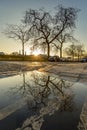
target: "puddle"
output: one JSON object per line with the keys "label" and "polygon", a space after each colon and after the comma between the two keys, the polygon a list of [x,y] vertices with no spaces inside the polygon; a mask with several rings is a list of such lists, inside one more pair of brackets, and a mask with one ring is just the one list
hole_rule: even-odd
{"label": "puddle", "polygon": [[58,76],[53,74],[46,73],[35,71],[31,71],[25,73],[25,72],[20,75],[0,79],[0,130],[19,130],[23,129],[24,130],[26,129],[33,130],[78,130],[77,126],[78,126],[80,120],[80,116],[85,99],[87,95],[87,88],[85,84],[77,83],[70,82],[62,79]]}

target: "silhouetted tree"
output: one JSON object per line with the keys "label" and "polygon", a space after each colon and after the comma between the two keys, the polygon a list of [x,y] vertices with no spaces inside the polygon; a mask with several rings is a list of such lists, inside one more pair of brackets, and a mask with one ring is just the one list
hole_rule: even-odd
{"label": "silhouetted tree", "polygon": [[26,42],[30,39],[30,32],[31,28],[29,27],[24,26],[26,25],[7,25],[7,27],[4,31],[4,34],[9,38],[10,38],[21,41],[22,47],[22,55],[24,55],[24,46]]}
{"label": "silhouetted tree", "polygon": [[41,9],[39,10],[35,10],[31,9],[27,11],[26,12],[24,19],[24,22],[25,24],[30,26],[31,22],[32,23],[33,35],[35,36],[36,40],[43,40],[42,44],[45,43],[47,47],[47,54],[49,58],[50,52],[50,48],[51,44],[55,43],[56,38],[59,38],[60,36],[63,32],[68,32],[66,31],[75,27],[75,21],[77,17],[77,13],[78,11],[76,9],[72,8],[66,8],[62,6],[58,6],[58,7],[56,11],[55,15],[51,15],[50,13],[45,11],[46,10]]}
{"label": "silhouetted tree", "polygon": [[73,61],[76,54],[76,46],[73,44],[70,45],[70,46],[65,49],[65,53],[66,51],[67,55],[72,56]]}
{"label": "silhouetted tree", "polygon": [[76,54],[78,58],[78,62],[81,58],[81,57],[85,51],[82,44],[78,44],[77,46],[76,44]]}
{"label": "silhouetted tree", "polygon": [[70,46],[65,49],[65,51],[68,55],[72,56],[73,59],[73,61],[75,56],[78,57],[78,62],[85,51],[83,47],[83,45],[79,44],[74,45],[76,44],[71,44]]}
{"label": "silhouetted tree", "polygon": [[63,52],[63,44],[70,41],[75,41],[76,40],[72,35],[72,33],[68,33],[64,32],[60,34],[58,38],[55,39],[57,40],[56,43],[53,43],[56,50],[56,51],[60,50],[60,58],[62,58]]}

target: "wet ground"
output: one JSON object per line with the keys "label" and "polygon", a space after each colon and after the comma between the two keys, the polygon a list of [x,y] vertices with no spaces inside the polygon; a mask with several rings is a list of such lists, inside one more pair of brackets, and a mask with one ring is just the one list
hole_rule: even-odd
{"label": "wet ground", "polygon": [[[80,75],[83,73],[79,73],[85,68],[82,69],[80,64],[80,69],[81,67],[80,71],[77,76],[75,74],[73,77],[74,72],[70,77],[70,71],[68,72],[69,66],[65,73],[62,69],[60,74],[57,69],[57,64],[56,62],[54,67],[54,63],[50,64],[50,62],[47,67],[45,63],[32,63],[32,65],[35,69],[35,65],[34,67],[33,64],[35,64],[39,71],[31,71],[19,70],[18,75],[10,76],[6,78],[6,74],[5,77],[0,79],[0,130],[59,130],[77,130],[81,127],[78,128],[80,120],[80,117],[82,113],[82,109],[84,105],[85,100],[87,96],[87,83],[83,82],[83,78],[85,82],[86,74],[83,72],[84,75]],[[55,67],[57,71],[52,72]],[[79,75],[82,80],[82,81],[76,79],[79,79]],[[75,65],[73,68],[72,64],[73,70],[75,69]],[[11,65],[15,66],[15,64],[11,64]],[[30,64],[28,64],[28,67],[30,67]],[[65,65],[61,65],[62,68]],[[25,65],[21,65],[22,67]],[[44,68],[46,72],[44,72]],[[18,65],[20,66],[19,62]],[[70,64],[67,65],[70,66]]]}
{"label": "wet ground", "polygon": [[22,72],[30,71],[33,70],[37,70],[41,72],[48,72],[56,74],[61,76],[61,77],[71,81],[71,80],[76,82],[79,81],[77,82],[82,82],[87,84],[87,63],[83,63],[77,62],[77,63],[61,62],[9,62],[4,61],[0,62],[0,78],[3,78],[9,76],[20,74]]}

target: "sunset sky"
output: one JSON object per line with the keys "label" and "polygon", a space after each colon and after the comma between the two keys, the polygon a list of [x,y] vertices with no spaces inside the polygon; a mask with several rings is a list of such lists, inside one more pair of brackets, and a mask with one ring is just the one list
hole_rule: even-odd
{"label": "sunset sky", "polygon": [[74,7],[82,10],[79,13],[78,18],[76,23],[77,27],[74,33],[74,35],[80,42],[85,45],[87,50],[87,0],[0,0],[0,52],[2,51],[6,53],[10,53],[14,51],[18,51],[21,50],[21,46],[20,42],[15,41],[11,39],[9,39],[5,36],[2,33],[5,28],[6,28],[6,24],[19,24],[21,19],[23,18],[24,14],[25,11],[30,8],[37,9],[42,8],[40,7],[44,7],[47,10],[52,11],[54,7],[55,7],[59,4],[61,4],[67,7]]}

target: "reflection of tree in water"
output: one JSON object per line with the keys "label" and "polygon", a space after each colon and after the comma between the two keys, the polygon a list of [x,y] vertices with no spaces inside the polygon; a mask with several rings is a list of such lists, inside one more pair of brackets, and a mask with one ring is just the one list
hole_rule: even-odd
{"label": "reflection of tree in water", "polygon": [[74,97],[70,95],[72,94],[67,94],[63,100],[62,98],[62,101],[60,105],[60,109],[61,113],[63,111],[74,111],[72,110],[76,109],[74,105],[73,98]]}
{"label": "reflection of tree in water", "polygon": [[[33,116],[26,120],[21,129],[22,130],[26,128],[26,127],[30,130],[39,130],[42,124],[43,120],[43,116],[47,114],[52,114],[59,109],[62,110],[73,110],[72,99],[72,94],[70,90],[70,88],[72,85],[72,84],[68,82],[58,78],[49,76],[45,74],[42,74],[38,72],[32,72],[31,76],[32,78],[28,81],[25,80],[25,75],[23,72],[23,85],[20,86],[15,89],[15,93],[19,93],[26,99],[29,109],[33,109],[38,111],[38,116],[37,114]],[[68,104],[69,106],[69,107],[67,106]],[[28,127],[27,125],[28,123]]]}

